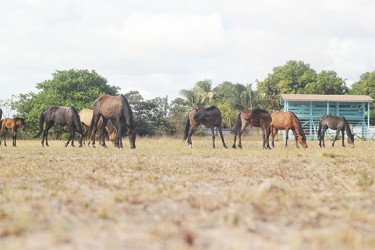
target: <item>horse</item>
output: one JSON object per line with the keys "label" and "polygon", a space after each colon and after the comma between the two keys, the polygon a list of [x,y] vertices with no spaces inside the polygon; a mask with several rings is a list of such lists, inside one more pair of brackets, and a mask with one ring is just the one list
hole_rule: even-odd
{"label": "horse", "polygon": [[271,114],[272,120],[271,124],[272,144],[273,148],[274,146],[274,138],[275,136],[278,132],[278,130],[285,130],[286,134],[286,138],[285,147],[287,147],[289,130],[291,130],[292,131],[295,138],[296,146],[298,149],[298,143],[300,143],[301,144],[303,148],[307,148],[306,136],[299,119],[295,114],[294,112],[289,111],[287,112],[275,112]]}
{"label": "horse", "polygon": [[[68,140],[65,144],[66,148],[71,140],[71,146],[74,146],[74,134],[76,130],[79,137],[79,146],[82,147],[83,131],[79,117],[78,113],[74,107],[52,106],[42,111],[40,116],[39,123],[39,132],[34,138],[39,137],[43,132],[43,137],[41,143],[44,148],[44,141],[45,139],[45,146],[49,146],[47,138],[48,136],[48,131],[54,124],[61,125],[66,125],[68,129],[70,134]],[[45,122],[46,127],[43,131],[43,126]]]}
{"label": "horse", "polygon": [[[269,142],[270,128],[270,124],[272,119],[269,113],[265,110],[259,108],[252,110],[247,110],[239,112],[235,123],[232,129],[234,133],[234,141],[232,146],[235,150],[238,146],[238,148],[242,149],[241,136],[246,127],[250,125],[256,127],[260,127],[262,130],[263,145],[263,149],[270,149]],[[238,134],[238,145],[236,148],[236,140]]]}
{"label": "horse", "polygon": [[8,146],[6,144],[6,136],[9,128],[10,130],[11,128],[13,135],[13,147],[16,147],[16,141],[17,131],[20,127],[25,125],[25,120],[22,118],[3,118],[5,119],[1,120],[1,127],[0,146],[1,144],[1,137],[5,138],[4,139],[4,146]]}
{"label": "horse", "polygon": [[[83,129],[83,135],[85,138],[87,134],[92,120],[93,114],[93,110],[89,109],[82,109],[79,113],[80,119]],[[109,140],[113,142],[114,143],[116,139],[117,134],[117,130],[116,128],[111,121],[112,120],[108,120],[108,122],[105,128],[106,129],[109,136]],[[103,119],[104,118],[100,117],[98,122],[99,136],[99,140],[101,144],[101,142],[103,134],[102,133],[102,127]],[[89,146],[92,140],[92,139],[91,136],[88,144]],[[85,144],[84,139],[83,140],[83,144]]]}
{"label": "horse", "polygon": [[215,149],[215,137],[214,128],[217,127],[222,141],[223,147],[227,149],[224,139],[222,131],[222,118],[220,110],[215,106],[211,106],[207,108],[195,108],[191,110],[188,114],[188,118],[185,125],[184,136],[183,140],[187,140],[188,145],[192,148],[192,141],[191,136],[201,124],[207,128],[211,128],[212,138],[212,145]]}
{"label": "horse", "polygon": [[[128,102],[127,98],[123,95],[113,96],[108,95],[104,95],[99,97],[94,101],[93,106],[93,117],[91,121],[90,127],[92,132],[91,137],[93,138],[92,142],[92,146],[95,147],[95,135],[100,117],[103,117],[102,129],[104,133],[104,129],[107,125],[108,120],[112,119],[116,120],[118,125],[118,129],[116,138],[115,142],[115,146],[119,148],[123,148],[122,141],[122,131],[126,125],[131,149],[135,149],[136,147],[135,143],[136,137],[135,125],[132,110]],[[104,137],[102,137],[102,146],[106,148]]]}
{"label": "horse", "polygon": [[336,130],[336,135],[332,144],[332,147],[334,147],[335,142],[338,138],[340,132],[341,130],[342,136],[342,146],[345,147],[344,140],[344,130],[346,131],[347,137],[347,143],[352,146],[354,147],[354,133],[353,135],[350,129],[349,124],[344,116],[335,116],[325,115],[321,117],[318,130],[319,144],[320,147],[325,147],[324,141],[324,137],[325,133],[328,128],[335,130]]}

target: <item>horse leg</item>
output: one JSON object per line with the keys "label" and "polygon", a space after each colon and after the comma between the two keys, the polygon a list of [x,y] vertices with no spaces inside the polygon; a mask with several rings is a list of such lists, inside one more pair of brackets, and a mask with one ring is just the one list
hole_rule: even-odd
{"label": "horse leg", "polygon": [[278,129],[274,127],[273,126],[271,131],[272,137],[272,147],[276,147],[274,145],[274,139],[277,133],[278,133]]}
{"label": "horse leg", "polygon": [[16,138],[17,130],[15,130],[17,129],[13,130],[13,147],[16,147]]}
{"label": "horse leg", "polygon": [[286,137],[285,147],[289,146],[287,145],[288,141],[289,128],[287,128],[285,129]]}
{"label": "horse leg", "polygon": [[335,142],[338,138],[340,131],[341,130],[336,130],[336,134],[334,140],[332,144],[332,147],[334,147]]}
{"label": "horse leg", "polygon": [[[73,137],[73,132],[74,134],[73,130],[73,126],[70,126],[68,127],[69,133],[68,141],[65,143],[65,147],[67,147],[68,146],[70,141],[71,141]],[[72,146],[74,146],[73,144]]]}
{"label": "horse leg", "polygon": [[215,136],[214,127],[212,124],[211,128],[212,140],[212,147],[215,148]]}
{"label": "horse leg", "polygon": [[2,134],[4,141],[4,146],[8,146],[6,144],[6,138],[8,130],[6,127],[5,130],[4,128]]}
{"label": "horse leg", "polygon": [[342,146],[345,147],[344,140],[344,128],[341,130],[342,134]]}
{"label": "horse leg", "polygon": [[234,141],[232,147],[234,149],[236,149],[236,139],[239,131],[237,130],[235,130],[234,133]]}
{"label": "horse leg", "polygon": [[265,141],[266,139],[266,147],[267,149],[271,149],[271,148],[269,144],[269,139],[271,131],[270,132],[270,127],[269,125],[265,127],[266,134],[265,137],[266,135]]}
{"label": "horse leg", "polygon": [[242,134],[246,128],[248,124],[249,123],[244,122],[241,127],[240,132],[239,130],[238,141],[239,141],[238,144],[238,148],[242,149]]}
{"label": "horse leg", "polygon": [[223,135],[221,126],[216,127],[218,128],[220,137],[221,137],[222,143],[224,148],[228,148],[227,147],[224,140],[224,136]]}
{"label": "horse leg", "polygon": [[108,121],[109,120],[103,117],[102,127],[101,128],[99,132],[99,140],[101,140],[101,144],[103,147],[107,147],[105,143],[105,140],[104,131]]}
{"label": "horse leg", "polygon": [[191,149],[192,147],[192,138],[191,138],[193,133],[194,133],[198,126],[196,124],[195,126],[191,126],[189,129],[187,143],[188,141],[188,147],[189,145]]}
{"label": "horse leg", "polygon": [[295,139],[296,147],[299,148],[298,141],[298,137],[297,133],[295,129],[292,129],[293,134]]}
{"label": "horse leg", "polygon": [[97,131],[97,127],[100,116],[100,114],[95,114],[95,113],[94,111],[93,118],[91,119],[95,119],[93,121],[93,126],[90,138],[89,146],[90,144],[91,140],[92,141],[92,145],[95,149],[95,136]]}

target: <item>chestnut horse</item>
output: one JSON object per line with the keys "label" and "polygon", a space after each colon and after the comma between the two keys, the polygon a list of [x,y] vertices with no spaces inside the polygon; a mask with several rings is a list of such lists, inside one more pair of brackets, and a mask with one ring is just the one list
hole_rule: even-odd
{"label": "chestnut horse", "polygon": [[[89,109],[84,109],[79,112],[80,119],[83,129],[83,135],[84,137],[85,138],[89,130],[93,115],[93,110]],[[114,143],[116,139],[117,134],[117,130],[111,121],[109,119],[105,128],[109,136],[109,140],[113,142]],[[98,122],[99,136],[99,140],[101,144],[101,142],[103,134],[102,133],[102,127],[103,119],[104,118],[100,117]],[[88,145],[90,145],[92,139],[91,136]],[[83,144],[85,144],[85,142],[83,138]]]}
{"label": "chestnut horse", "polygon": [[188,139],[187,140],[188,145],[192,148],[192,143],[191,136],[201,124],[207,128],[211,128],[212,138],[212,145],[215,149],[215,137],[214,128],[217,127],[223,144],[224,148],[227,148],[224,139],[222,132],[222,118],[220,110],[215,106],[211,106],[211,107],[199,109],[195,108],[188,113],[188,118],[186,122],[184,136],[184,140]]}
{"label": "chestnut horse", "polygon": [[22,118],[3,118],[5,119],[1,120],[1,127],[0,146],[1,144],[1,137],[5,138],[4,139],[4,146],[8,146],[6,144],[6,138],[8,131],[8,129],[11,129],[13,134],[13,147],[16,147],[16,141],[17,131],[20,127],[25,125],[25,120]]}
{"label": "chestnut horse", "polygon": [[272,119],[270,115],[266,110],[260,109],[256,109],[252,110],[241,111],[238,115],[235,124],[233,127],[234,136],[234,140],[232,148],[236,148],[236,139],[238,134],[238,148],[242,148],[241,137],[242,134],[246,128],[246,127],[250,125],[255,127],[259,127],[262,129],[263,145],[263,149],[270,149],[269,143],[270,129],[270,125]]}
{"label": "chestnut horse", "polygon": [[[128,131],[128,135],[130,143],[130,148],[136,148],[135,143],[136,137],[135,126],[133,118],[133,114],[130,106],[127,99],[124,95],[112,96],[107,95],[103,95],[96,99],[93,105],[93,117],[90,126],[92,133],[91,137],[93,138],[92,142],[92,146],[95,147],[95,135],[97,130],[100,117],[104,118],[103,119],[102,128],[103,133],[109,119],[117,120],[118,128],[116,139],[115,142],[115,146],[121,148],[123,147],[122,142],[122,132],[126,126]],[[102,146],[106,148],[104,137],[102,137]]]}
{"label": "chestnut horse", "polygon": [[302,145],[303,149],[309,147],[307,146],[306,137],[299,119],[298,118],[293,112],[289,111],[287,112],[276,112],[272,113],[271,134],[272,132],[272,145],[274,148],[274,138],[278,131],[279,130],[285,130],[286,136],[285,148],[286,146],[287,148],[289,130],[293,130],[292,131],[294,135],[297,148],[298,148],[298,142]]}
{"label": "chestnut horse", "polygon": [[[340,132],[341,130],[342,136],[342,146],[345,147],[344,140],[344,130],[346,131],[347,137],[347,141],[349,145],[354,146],[354,136],[351,131],[348,123],[345,117],[343,116],[335,116],[325,115],[321,117],[318,130],[319,144],[320,147],[325,147],[324,141],[324,137],[325,133],[328,128],[335,130],[336,130],[336,135],[332,144],[332,147],[334,147],[335,142],[338,138]],[[323,140],[323,145],[322,143]]]}
{"label": "chestnut horse", "polygon": [[[34,138],[39,137],[43,132],[43,137],[41,143],[43,147],[45,139],[45,145],[49,147],[47,138],[48,136],[48,131],[54,124],[61,125],[67,125],[70,135],[67,142],[66,141],[65,148],[71,140],[71,145],[74,146],[74,134],[76,130],[80,138],[79,143],[81,148],[82,146],[83,131],[79,117],[78,112],[72,107],[53,106],[48,108],[41,112],[39,123],[39,132]],[[43,131],[43,126],[44,122],[47,125]]]}

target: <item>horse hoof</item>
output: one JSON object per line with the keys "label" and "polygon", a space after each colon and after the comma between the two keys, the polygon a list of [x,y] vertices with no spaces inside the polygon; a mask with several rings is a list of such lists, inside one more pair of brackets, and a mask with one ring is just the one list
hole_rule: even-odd
{"label": "horse hoof", "polygon": [[234,144],[232,147],[233,149],[237,149],[237,148]]}

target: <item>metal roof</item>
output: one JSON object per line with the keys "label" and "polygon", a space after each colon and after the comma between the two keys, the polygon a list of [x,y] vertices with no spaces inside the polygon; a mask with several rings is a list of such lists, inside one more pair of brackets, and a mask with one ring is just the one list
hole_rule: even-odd
{"label": "metal roof", "polygon": [[281,98],[286,101],[324,101],[345,102],[367,102],[369,103],[373,101],[373,100],[370,96],[366,95],[324,95],[304,94],[281,94]]}

